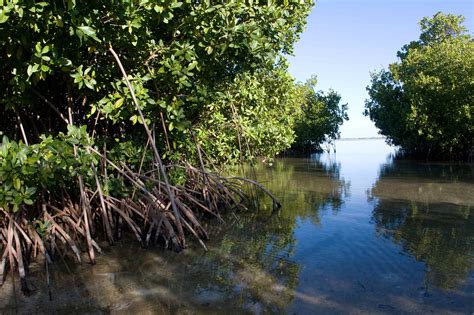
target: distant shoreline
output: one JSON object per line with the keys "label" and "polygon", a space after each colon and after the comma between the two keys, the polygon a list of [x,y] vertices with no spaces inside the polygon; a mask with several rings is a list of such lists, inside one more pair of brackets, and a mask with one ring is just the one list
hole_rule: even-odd
{"label": "distant shoreline", "polygon": [[366,140],[384,140],[387,138],[383,137],[359,137],[357,138],[342,138],[335,140],[338,141],[349,141]]}

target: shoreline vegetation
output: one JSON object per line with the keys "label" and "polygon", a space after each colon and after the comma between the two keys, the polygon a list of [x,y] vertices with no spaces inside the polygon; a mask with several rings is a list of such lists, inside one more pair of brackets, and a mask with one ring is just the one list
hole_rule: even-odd
{"label": "shoreline vegetation", "polygon": [[[54,255],[64,256],[66,250],[71,251],[77,262],[81,262],[86,251],[91,265],[95,264],[95,255],[102,252],[97,235],[104,239],[111,245],[117,240],[121,239],[125,230],[132,233],[143,248],[165,242],[164,246],[180,251],[186,247],[186,235],[193,235],[206,251],[205,241],[209,236],[200,222],[204,214],[222,219],[220,215],[221,209],[234,210],[247,209],[246,205],[251,204],[251,198],[244,188],[244,184],[249,184],[255,187],[271,198],[274,210],[282,207],[272,194],[257,182],[242,177],[223,177],[205,170],[200,149],[197,144],[197,149],[202,168],[198,169],[189,164],[185,165],[168,165],[164,166],[153,137],[133,92],[133,88],[127,79],[127,75],[115,51],[110,48],[119,65],[138,111],[144,122],[143,126],[148,137],[147,145],[143,156],[147,154],[146,148],[151,147],[154,168],[142,173],[142,167],[136,173],[123,163],[119,166],[107,158],[107,152],[102,153],[87,144],[83,148],[90,159],[95,156],[116,171],[116,177],[124,182],[128,182],[133,190],[131,196],[120,198],[104,194],[99,178],[105,175],[97,173],[95,165],[91,161],[91,167],[96,183],[96,190],[92,191],[85,186],[81,175],[77,175],[80,199],[76,202],[64,188],[60,193],[64,197],[59,201],[47,201],[43,194],[41,206],[29,208],[28,212],[13,208],[13,215],[1,207],[2,219],[2,244],[4,249],[0,266],[0,285],[3,284],[8,267],[18,266],[21,290],[26,295],[30,293],[26,277],[28,259],[36,259],[40,254],[44,257],[46,273]],[[184,171],[186,180],[184,185],[171,185],[167,174],[174,169]],[[5,136],[0,150],[8,152],[10,141]],[[12,163],[26,159],[28,154],[20,150],[26,156],[11,157]],[[71,115],[67,130],[75,131]],[[78,157],[78,144],[73,144],[74,157]],[[23,204],[34,205],[25,199]],[[96,232],[100,228],[102,232]]]}
{"label": "shoreline vegetation", "polygon": [[26,279],[30,260],[43,259],[46,273],[51,262],[67,255],[81,262],[85,257],[93,264],[103,239],[112,245],[126,234],[134,236],[142,247],[157,243],[178,251],[186,247],[186,237],[193,235],[204,247],[208,235],[201,222],[208,216],[220,217],[221,212],[251,207],[256,189],[271,197],[275,209],[279,202],[260,184],[250,179],[222,176],[226,167],[261,158],[270,158],[289,147],[295,139],[294,124],[303,118],[302,106],[317,93],[312,85],[297,83],[288,73],[285,55],[291,54],[293,45],[305,27],[306,19],[313,5],[313,1],[290,1],[278,4],[255,4],[243,2],[219,3],[170,0],[162,3],[144,0],[79,2],[73,1],[34,2],[15,0],[0,4],[0,89],[3,94],[0,102],[0,284],[8,274],[20,276],[22,292],[30,292]]}
{"label": "shoreline vegetation", "polygon": [[388,68],[372,74],[371,84],[366,88],[370,98],[366,100],[365,113],[375,124],[382,135],[386,136],[388,143],[400,147],[406,156],[417,159],[474,161],[474,42],[471,34],[463,24],[465,17],[439,12],[432,17],[425,17],[420,22],[421,33],[419,39],[406,44],[397,52],[398,62],[390,64]]}
{"label": "shoreline vegetation", "polygon": [[178,251],[186,248],[186,237],[193,236],[205,249],[208,236],[201,222],[208,217],[220,218],[223,211],[245,210],[253,206],[257,193],[267,195],[276,210],[281,205],[267,189],[252,179],[222,175],[230,167],[258,159],[269,160],[283,152],[312,152],[321,150],[321,144],[340,138],[339,126],[348,119],[347,104],[341,104],[341,96],[335,91],[318,91],[316,76],[304,83],[296,82],[289,73],[285,55],[290,55],[314,3],[308,0],[260,3],[242,2],[217,3],[170,0],[158,4],[149,0],[80,2],[70,1],[35,2],[15,0],[6,3],[0,0],[0,90],[3,94],[0,105],[0,286],[9,272],[20,277],[22,290],[26,295],[31,291],[26,280],[30,260],[43,259],[46,273],[49,264],[68,255],[81,262],[86,256],[92,265],[103,240],[112,245],[126,234],[136,238],[138,244],[145,247],[157,243]]}

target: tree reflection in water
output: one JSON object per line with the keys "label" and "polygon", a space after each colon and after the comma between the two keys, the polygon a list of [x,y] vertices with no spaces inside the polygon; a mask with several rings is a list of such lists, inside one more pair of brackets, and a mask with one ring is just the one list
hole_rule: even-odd
{"label": "tree reflection in water", "polygon": [[[258,207],[242,212],[226,214],[224,223],[213,221],[207,222],[210,239],[206,244],[209,250],[205,252],[197,243],[191,242],[190,247],[180,253],[152,249],[139,251],[134,243],[126,240],[108,249],[106,254],[98,257],[97,265],[93,267],[71,263],[72,273],[57,264],[52,269],[53,287],[55,303],[49,301],[42,273],[36,273],[39,280],[34,282],[38,290],[32,298],[20,297],[21,312],[55,311],[60,313],[66,308],[93,312],[105,310],[126,310],[131,313],[140,313],[162,308],[178,312],[203,313],[212,312],[240,313],[245,312],[281,313],[294,299],[294,290],[298,285],[300,266],[294,258],[296,243],[295,231],[299,220],[308,219],[319,225],[321,212],[327,209],[338,213],[349,187],[339,176],[339,165],[332,163],[321,163],[316,159],[282,159],[271,166],[261,165],[252,168],[252,172],[270,191],[275,192],[283,208],[273,212],[272,201],[261,198]],[[4,312],[10,310],[10,296],[4,295],[0,300],[5,306]]]}
{"label": "tree reflection in water", "polygon": [[375,204],[372,218],[375,224],[377,233],[386,237],[401,245],[404,251],[419,261],[423,261],[426,266],[426,273],[425,280],[428,286],[433,286],[445,289],[453,289],[459,286],[469,275],[474,266],[474,169],[469,165],[418,164],[396,161],[382,166],[380,170],[380,176],[370,192],[369,197]]}
{"label": "tree reflection in water", "polygon": [[[296,243],[294,234],[298,220],[309,219],[317,225],[320,221],[320,212],[329,209],[337,213],[342,205],[344,196],[348,194],[349,185],[340,178],[338,163],[322,163],[317,159],[280,159],[270,166],[261,164],[245,171],[247,176],[251,172],[269,190],[276,193],[276,197],[282,204],[282,208],[276,211],[272,208],[270,200],[260,199],[258,210],[250,209],[246,212],[227,216],[225,225],[216,225],[211,223],[211,237],[210,252],[193,262],[193,269],[199,272],[201,279],[208,279],[207,283],[200,282],[201,288],[212,288],[217,283],[226,290],[226,295],[235,295],[234,301],[253,301],[268,312],[281,312],[293,299],[293,291],[298,284],[299,271],[300,265],[292,259]],[[219,240],[214,243],[212,239]]]}

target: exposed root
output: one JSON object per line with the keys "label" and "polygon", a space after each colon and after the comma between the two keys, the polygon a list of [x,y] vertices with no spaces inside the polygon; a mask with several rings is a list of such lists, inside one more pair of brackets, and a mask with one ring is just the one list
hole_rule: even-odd
{"label": "exposed root", "polygon": [[[186,171],[186,182],[182,186],[169,184],[169,188],[172,192],[171,197],[160,177],[149,173],[145,174],[135,173],[125,165],[118,166],[109,161],[95,149],[90,148],[116,170],[117,174],[131,187],[136,190],[132,197],[116,197],[105,194],[102,190],[99,178],[96,174],[96,191],[84,188],[78,199],[71,198],[65,190],[61,192],[62,199],[43,196],[43,200],[27,208],[22,208],[14,214],[0,208],[0,286],[9,270],[17,270],[21,281],[21,288],[24,293],[30,292],[26,280],[28,262],[39,257],[45,258],[47,267],[53,257],[69,255],[80,263],[87,255],[91,264],[95,261],[95,254],[102,252],[98,242],[104,240],[112,244],[126,232],[131,233],[143,247],[159,243],[178,251],[185,249],[185,235],[193,235],[206,250],[204,241],[208,239],[207,231],[200,223],[203,216],[212,216],[221,219],[221,210],[246,209],[249,199],[244,186],[248,184],[256,186],[273,199],[275,208],[279,205],[272,195],[257,183],[240,178],[227,178],[190,166],[172,166]],[[172,208],[172,200],[176,206],[176,212]],[[183,228],[183,233],[179,232],[179,227]]]}
{"label": "exposed root", "polygon": [[[272,198],[275,209],[280,207],[278,201],[264,188],[254,181],[236,177],[227,178],[205,171],[201,148],[196,144],[201,169],[189,165],[172,165],[165,166],[157,147],[155,137],[148,125],[122,63],[111,46],[110,51],[117,63],[130,92],[133,102],[140,117],[147,137],[147,142],[138,172],[132,170],[129,165],[108,159],[106,154],[100,152],[87,141],[73,143],[74,158],[78,159],[80,155],[97,158],[101,161],[99,170],[93,161],[90,162],[91,172],[76,173],[77,182],[51,193],[44,186],[36,203],[22,204],[16,212],[0,208],[0,286],[8,270],[18,270],[23,293],[29,291],[26,279],[28,261],[42,255],[46,261],[46,270],[52,258],[71,254],[79,263],[87,255],[91,264],[95,263],[96,253],[100,253],[99,239],[107,241],[112,244],[123,235],[124,231],[131,232],[143,247],[160,242],[178,251],[186,247],[185,235],[193,235],[206,250],[204,240],[208,239],[207,232],[200,222],[203,215],[211,215],[221,219],[221,210],[245,209],[250,200],[244,188],[247,184],[257,188]],[[125,190],[132,192],[114,196],[104,191],[103,185],[111,174],[123,184]],[[72,93],[68,90],[68,118],[60,116],[68,125],[68,129],[74,130]],[[173,184],[168,173],[178,171],[186,173],[182,177],[183,185]],[[153,158],[145,163],[145,158],[149,146]],[[56,108],[44,98],[50,107]],[[142,167],[148,171],[142,173]]]}

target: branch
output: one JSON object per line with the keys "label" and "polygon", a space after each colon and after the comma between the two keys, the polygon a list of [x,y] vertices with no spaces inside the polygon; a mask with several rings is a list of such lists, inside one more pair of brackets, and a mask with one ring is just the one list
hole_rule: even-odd
{"label": "branch", "polygon": [[29,145],[28,141],[23,124],[21,120],[21,118],[18,112],[17,114],[17,118],[22,135],[26,145],[28,146]]}
{"label": "branch", "polygon": [[184,233],[181,222],[181,217],[178,211],[174,194],[170,187],[170,186],[166,170],[163,164],[155,142],[150,130],[146,122],[142,111],[136,98],[133,87],[129,81],[128,76],[118,56],[112,47],[110,47],[109,50],[114,57],[122,73],[124,79],[131,93],[132,99],[139,114],[143,123],[144,128],[148,137],[155,156],[156,161],[158,164],[165,183],[165,188],[171,202],[172,207],[174,214],[176,218],[176,225],[184,246]]}
{"label": "branch", "polygon": [[41,98],[44,102],[50,106],[50,108],[58,114],[66,124],[69,124],[69,122],[65,117],[56,107],[56,106],[47,99],[36,90],[37,89],[31,88],[34,94]]}

